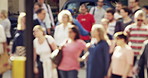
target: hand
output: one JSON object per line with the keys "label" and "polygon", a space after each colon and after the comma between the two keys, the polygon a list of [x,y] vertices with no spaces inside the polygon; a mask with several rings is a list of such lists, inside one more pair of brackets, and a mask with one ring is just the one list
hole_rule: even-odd
{"label": "hand", "polygon": [[39,73],[39,71],[37,67],[34,67],[34,73],[37,74]]}
{"label": "hand", "polygon": [[138,67],[135,66],[134,68],[133,66],[133,70],[132,70],[134,75],[138,74]]}
{"label": "hand", "polygon": [[83,62],[85,60],[81,58],[78,58],[78,60],[79,62]]}

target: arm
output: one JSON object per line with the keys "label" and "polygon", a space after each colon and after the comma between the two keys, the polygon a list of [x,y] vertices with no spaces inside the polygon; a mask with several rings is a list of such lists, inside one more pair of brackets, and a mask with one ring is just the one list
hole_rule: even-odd
{"label": "arm", "polygon": [[4,29],[0,24],[0,33],[1,31],[0,36],[0,43],[6,42],[6,38],[4,30]]}

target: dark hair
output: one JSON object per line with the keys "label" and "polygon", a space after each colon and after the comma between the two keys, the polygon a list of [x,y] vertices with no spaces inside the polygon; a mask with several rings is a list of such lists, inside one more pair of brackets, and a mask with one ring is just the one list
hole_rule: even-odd
{"label": "dark hair", "polygon": [[41,8],[37,10],[36,13],[37,14],[41,13],[41,12],[45,9]]}
{"label": "dark hair", "polygon": [[128,43],[128,38],[127,33],[123,32],[117,32],[117,34],[116,32],[114,36],[115,38],[124,39],[125,42]]}
{"label": "dark hair", "polygon": [[148,5],[146,5],[144,6],[142,7],[148,10]]}
{"label": "dark hair", "polygon": [[80,34],[78,29],[74,24],[73,26],[68,29],[71,29],[76,35],[74,39],[75,40],[80,39]]}
{"label": "dark hair", "polygon": [[112,13],[110,14],[114,15],[115,11],[114,9],[110,8],[108,8],[106,12],[108,13]]}
{"label": "dark hair", "polygon": [[33,5],[36,5],[40,7],[41,9],[42,5],[42,4],[38,2],[37,2]]}
{"label": "dark hair", "polygon": [[120,0],[119,2],[116,2],[116,4],[119,4],[123,6],[123,4]]}
{"label": "dark hair", "polygon": [[135,0],[135,2],[139,2],[141,0]]}
{"label": "dark hair", "polygon": [[121,9],[128,13],[128,15],[132,14],[132,12],[128,7],[124,7]]}
{"label": "dark hair", "polygon": [[84,6],[88,11],[88,7],[86,3],[84,3],[80,5],[80,8],[83,4]]}

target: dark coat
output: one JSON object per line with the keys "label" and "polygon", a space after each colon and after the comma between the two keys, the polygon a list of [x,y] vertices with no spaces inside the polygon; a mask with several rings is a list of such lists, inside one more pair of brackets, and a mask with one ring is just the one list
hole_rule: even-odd
{"label": "dark coat", "polygon": [[38,19],[35,19],[33,22],[33,24],[34,26],[39,25],[41,25]]}
{"label": "dark coat", "polygon": [[103,40],[102,40],[96,44],[92,45],[90,49],[89,48],[90,53],[88,58],[87,71],[87,78],[104,78],[104,76],[106,76],[108,71],[109,65],[109,46],[107,42]]}

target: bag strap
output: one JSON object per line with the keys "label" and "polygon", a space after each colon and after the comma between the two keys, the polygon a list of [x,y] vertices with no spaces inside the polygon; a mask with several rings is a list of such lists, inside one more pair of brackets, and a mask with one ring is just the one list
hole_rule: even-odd
{"label": "bag strap", "polygon": [[96,7],[94,7],[93,11],[93,15],[95,15],[95,11]]}
{"label": "bag strap", "polygon": [[46,40],[48,44],[49,48],[50,46],[51,52],[53,52],[53,50],[50,43],[49,42],[47,38],[46,39]]}

